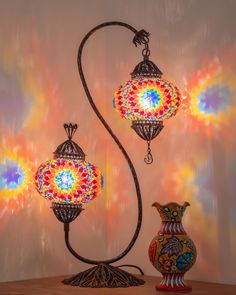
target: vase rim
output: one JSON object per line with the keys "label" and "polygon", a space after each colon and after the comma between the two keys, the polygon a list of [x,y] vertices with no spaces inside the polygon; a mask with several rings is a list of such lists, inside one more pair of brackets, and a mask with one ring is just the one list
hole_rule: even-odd
{"label": "vase rim", "polygon": [[154,208],[156,204],[157,205],[158,205],[162,207],[167,207],[171,205],[173,205],[185,207],[190,206],[190,203],[186,201],[183,201],[185,202],[181,204],[176,202],[170,202],[163,204],[162,204],[158,202],[154,202],[152,205]]}

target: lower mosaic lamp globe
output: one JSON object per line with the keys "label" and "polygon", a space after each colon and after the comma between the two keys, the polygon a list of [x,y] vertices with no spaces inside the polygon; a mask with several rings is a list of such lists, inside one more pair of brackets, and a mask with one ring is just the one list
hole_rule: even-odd
{"label": "lower mosaic lamp globe", "polygon": [[[129,251],[133,245],[135,239],[133,238],[126,250],[116,257],[106,260],[92,260],[79,255],[72,247],[69,240],[70,223],[76,219],[83,209],[81,204],[87,203],[96,198],[101,191],[103,186],[103,176],[97,167],[89,162],[85,161],[85,155],[83,151],[72,139],[77,128],[77,124],[63,124],[69,139],[58,146],[54,154],[54,159],[45,162],[40,165],[35,176],[35,182],[37,190],[43,197],[52,202],[52,209],[57,219],[64,224],[64,234],[66,246],[72,255],[79,260],[85,263],[95,265],[95,266],[79,273],[69,278],[63,280],[63,284],[76,286],[97,288],[106,287],[111,288],[135,286],[144,284],[143,280],[119,268],[124,266],[135,267],[143,274],[142,270],[138,267],[133,265],[123,265],[116,267],[110,264],[122,259]],[[135,238],[137,234],[135,231]]]}
{"label": "lower mosaic lamp globe", "polygon": [[[63,222],[70,222],[78,216],[82,210],[82,204],[89,202],[98,196],[102,189],[103,183],[103,178],[101,173],[97,167],[89,162],[85,161],[85,155],[81,148],[72,140],[72,138],[77,128],[77,124],[63,124],[68,136],[68,139],[58,147],[54,153],[54,159],[45,162],[40,165],[37,171],[35,178],[36,187],[38,191],[43,197],[52,202],[52,208],[57,218]],[[71,209],[74,211],[72,215]]]}

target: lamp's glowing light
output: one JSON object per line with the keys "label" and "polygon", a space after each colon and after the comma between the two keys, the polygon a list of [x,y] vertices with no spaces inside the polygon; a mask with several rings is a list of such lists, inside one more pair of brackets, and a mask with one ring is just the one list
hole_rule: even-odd
{"label": "lamp's glowing light", "polygon": [[56,176],[55,175],[55,180],[59,189],[61,189],[63,191],[67,191],[73,187],[75,181],[75,177],[74,179],[73,175],[70,170],[64,170],[59,172],[58,172]]}
{"label": "lamp's glowing light", "polygon": [[171,83],[165,80],[158,78],[137,78],[139,79],[130,80],[126,82],[118,88],[114,95],[113,106],[120,114],[123,117],[130,120],[162,120],[167,119],[175,115],[181,105],[181,97],[178,88]]}
{"label": "lamp's glowing light", "polygon": [[140,93],[140,106],[141,104],[146,111],[146,109],[155,108],[157,106],[161,99],[158,93],[155,89],[146,89],[148,90],[144,90],[143,93]]}
{"label": "lamp's glowing light", "polygon": [[42,163],[38,169],[35,178],[36,186],[39,193],[49,200],[56,202],[86,203],[97,197],[101,190],[103,186],[103,178],[98,168],[91,164],[83,160],[77,160],[57,159]]}

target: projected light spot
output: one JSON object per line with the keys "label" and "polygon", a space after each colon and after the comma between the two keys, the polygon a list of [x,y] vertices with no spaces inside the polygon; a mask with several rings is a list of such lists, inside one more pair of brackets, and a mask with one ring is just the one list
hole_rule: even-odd
{"label": "projected light spot", "polygon": [[[24,120],[30,109],[30,99],[28,100],[24,99],[24,94],[22,88],[20,84],[20,79],[15,75],[6,71],[1,65],[0,68],[0,79],[1,83],[0,90],[1,103],[0,114],[1,122],[3,122],[10,128],[19,128],[23,124]],[[13,107],[14,105],[14,118],[12,115]]]}
{"label": "projected light spot", "polygon": [[231,102],[232,93],[228,87],[219,85],[213,85],[215,86],[208,87],[203,91],[199,93],[198,97],[199,101],[199,105],[198,103],[199,110],[208,114],[213,113],[217,113],[221,111],[225,111]]}
{"label": "projected light spot", "polygon": [[236,77],[234,73],[228,70],[228,67],[224,68],[222,63],[218,59],[210,62],[201,69],[198,70],[187,83],[186,90],[186,99],[185,103],[186,109],[189,109],[189,119],[190,119],[194,130],[200,130],[209,136],[214,136],[216,129],[218,133],[222,131],[222,135],[227,136],[226,128],[232,126],[232,121],[235,120],[236,108],[235,100],[236,88],[235,89],[236,81]]}
{"label": "projected light spot", "polygon": [[25,174],[22,167],[15,161],[8,161],[4,164],[6,165],[0,165],[0,189],[4,189],[3,188],[10,190],[19,188],[23,183],[25,176]]}
{"label": "projected light spot", "polygon": [[56,182],[58,186],[59,189],[68,191],[69,189],[73,187],[75,180],[72,173],[68,170],[64,170],[60,172],[59,171],[56,177]]}
{"label": "projected light spot", "polygon": [[141,104],[145,109],[154,108],[157,106],[160,100],[160,97],[158,93],[153,89],[146,89],[141,95]]}

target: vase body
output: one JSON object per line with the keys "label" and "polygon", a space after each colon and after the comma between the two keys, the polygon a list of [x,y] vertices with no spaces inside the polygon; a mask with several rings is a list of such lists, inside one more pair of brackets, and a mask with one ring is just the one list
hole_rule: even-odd
{"label": "vase body", "polygon": [[185,210],[189,203],[185,202],[182,206],[176,203],[169,203],[165,205],[161,205],[158,203],[154,203],[153,206],[156,207],[161,217],[161,227],[158,233],[151,242],[149,248],[149,257],[152,264],[163,276],[162,282],[156,286],[156,290],[168,291],[187,292],[192,290],[192,287],[184,283],[184,274],[192,267],[196,260],[197,255],[195,246],[192,240],[188,236],[185,231],[182,224],[182,217]]}

